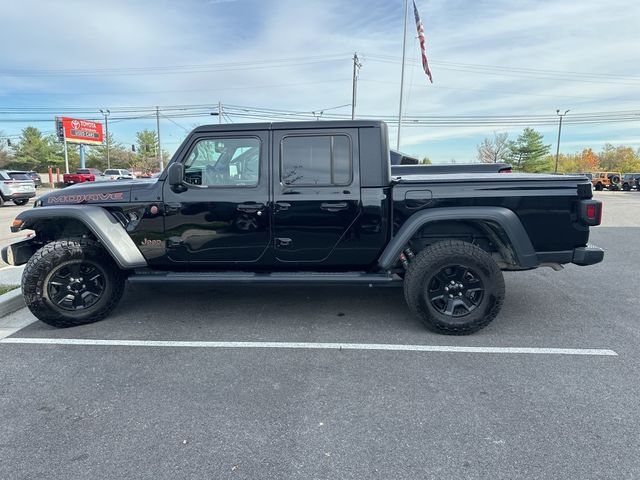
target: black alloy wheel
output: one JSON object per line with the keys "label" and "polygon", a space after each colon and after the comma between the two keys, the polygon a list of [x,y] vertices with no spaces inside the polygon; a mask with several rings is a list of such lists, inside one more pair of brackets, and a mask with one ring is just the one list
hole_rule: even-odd
{"label": "black alloy wheel", "polygon": [[468,267],[460,265],[450,265],[440,270],[429,282],[427,294],[430,302],[434,309],[442,314],[453,317],[463,317],[474,311],[480,304],[484,296],[484,285],[479,275],[472,269]]}
{"label": "black alloy wheel", "polygon": [[489,253],[470,243],[456,240],[446,240],[432,244],[416,254],[406,268],[404,279],[404,293],[409,309],[418,316],[426,327],[435,332],[452,335],[466,335],[477,331],[488,325],[498,314],[504,301],[505,291],[504,280],[499,266]]}
{"label": "black alloy wheel", "polygon": [[89,308],[97,303],[105,293],[106,281],[106,274],[98,264],[85,260],[73,260],[62,264],[52,271],[47,278],[47,294],[53,307],[64,312],[77,311]]}
{"label": "black alloy wheel", "polygon": [[30,311],[40,320],[52,326],[60,328],[82,325],[98,321],[104,318],[114,309],[121,297],[124,290],[126,272],[120,270],[112,258],[96,240],[84,238],[65,238],[48,243],[34,253],[27,263],[22,278],[22,289],[25,302]]}

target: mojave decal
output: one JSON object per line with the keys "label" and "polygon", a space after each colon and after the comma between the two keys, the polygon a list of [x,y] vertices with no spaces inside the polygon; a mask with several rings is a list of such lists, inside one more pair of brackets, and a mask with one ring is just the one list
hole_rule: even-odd
{"label": "mojave decal", "polygon": [[78,203],[97,202],[118,201],[124,199],[124,192],[109,192],[107,193],[99,193],[77,194],[68,194],[52,196],[47,198],[47,204],[59,204]]}

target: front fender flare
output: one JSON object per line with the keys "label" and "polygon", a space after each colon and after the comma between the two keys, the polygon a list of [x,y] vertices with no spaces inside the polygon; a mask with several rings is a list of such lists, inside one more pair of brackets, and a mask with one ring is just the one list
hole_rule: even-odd
{"label": "front fender flare", "polygon": [[53,206],[33,208],[20,213],[15,219],[23,221],[18,230],[29,229],[36,225],[39,220],[64,219],[74,219],[85,225],[88,229],[102,244],[119,266],[124,269],[129,269],[145,267],[147,263],[144,257],[124,228],[110,213],[103,208],[97,206],[79,205],[71,205],[67,206]]}
{"label": "front fender flare", "polygon": [[379,267],[384,270],[389,270],[397,263],[399,256],[410,240],[424,225],[435,222],[457,220],[488,221],[499,225],[508,237],[519,265],[524,268],[533,268],[539,265],[536,253],[525,229],[517,215],[511,210],[501,207],[453,207],[449,208],[437,208],[427,209],[417,212],[410,217],[406,221],[391,240],[379,258],[378,263]]}

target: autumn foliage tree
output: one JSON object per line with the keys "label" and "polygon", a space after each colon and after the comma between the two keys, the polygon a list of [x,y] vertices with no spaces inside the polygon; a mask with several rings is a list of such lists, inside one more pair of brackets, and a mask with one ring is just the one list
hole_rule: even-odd
{"label": "autumn foliage tree", "polygon": [[593,152],[591,148],[583,150],[577,157],[578,173],[591,172],[595,171],[599,169],[599,157]]}

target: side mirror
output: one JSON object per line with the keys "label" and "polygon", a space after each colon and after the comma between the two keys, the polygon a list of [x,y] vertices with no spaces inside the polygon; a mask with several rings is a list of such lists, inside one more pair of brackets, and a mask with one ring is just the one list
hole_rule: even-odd
{"label": "side mirror", "polygon": [[184,175],[184,167],[182,163],[172,163],[168,168],[168,182],[170,186],[175,187],[183,185]]}

